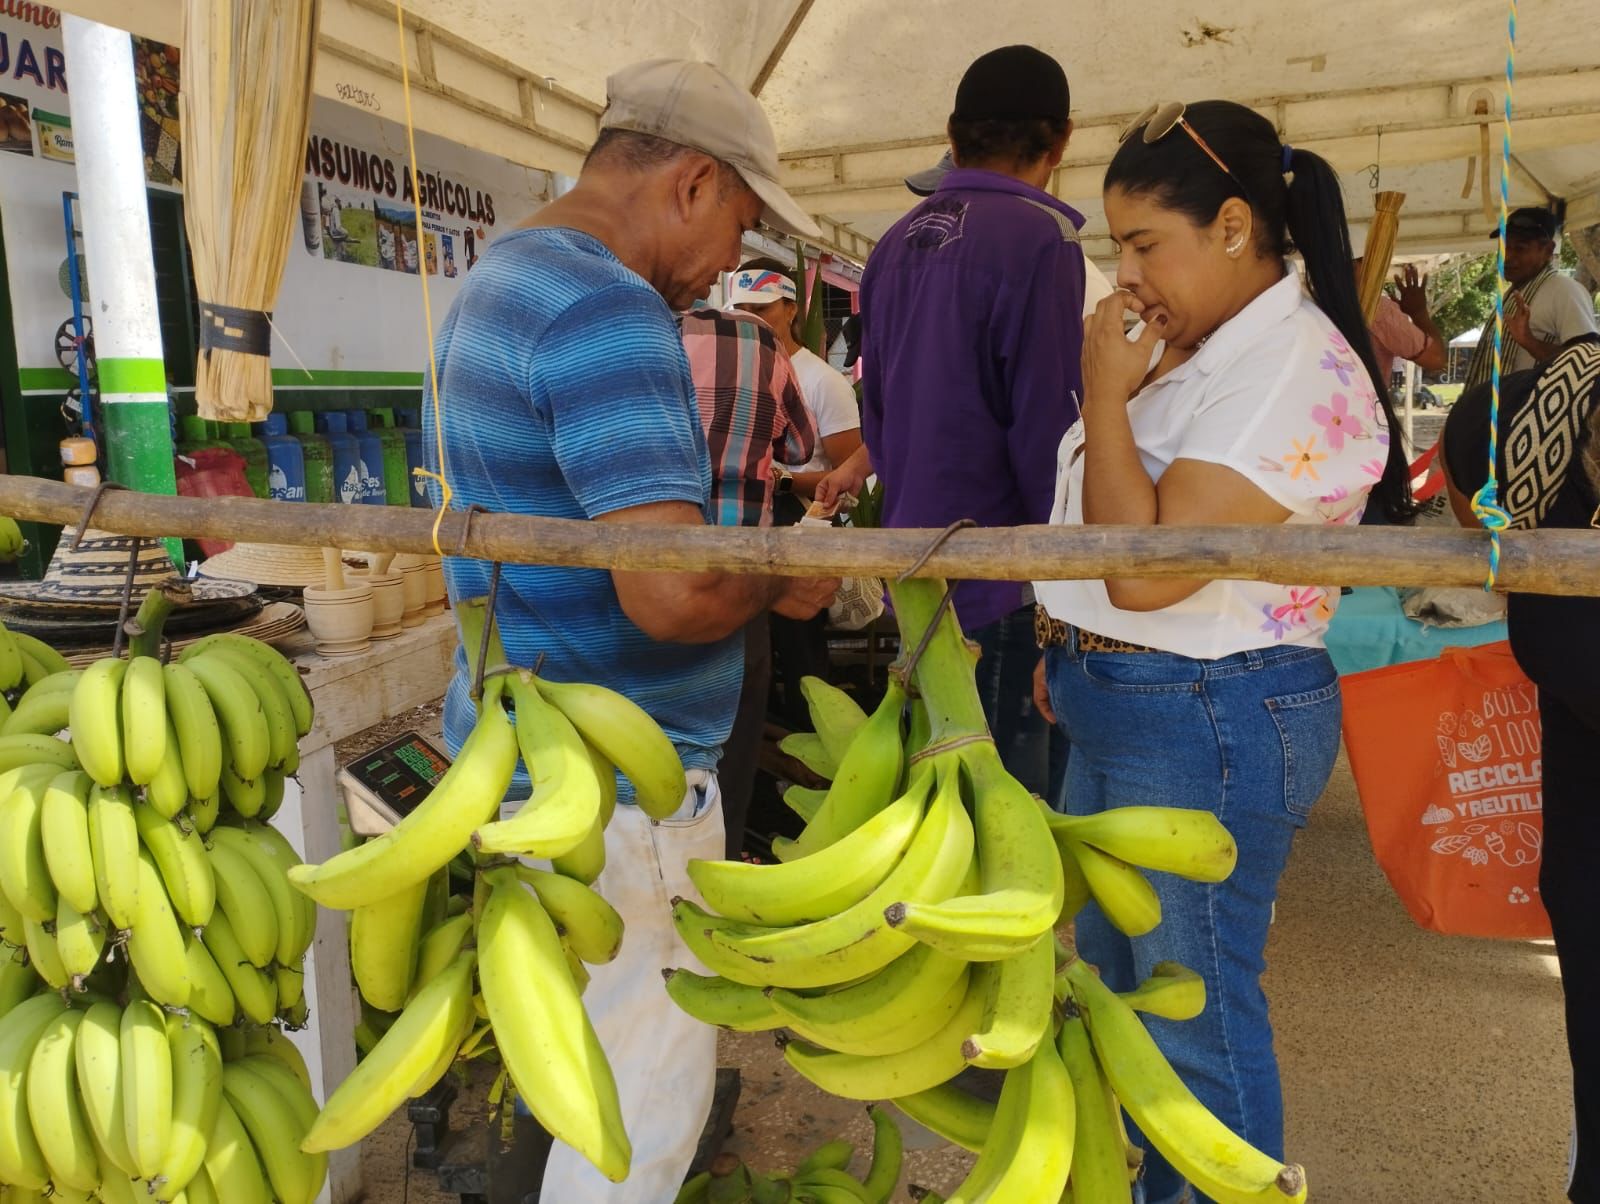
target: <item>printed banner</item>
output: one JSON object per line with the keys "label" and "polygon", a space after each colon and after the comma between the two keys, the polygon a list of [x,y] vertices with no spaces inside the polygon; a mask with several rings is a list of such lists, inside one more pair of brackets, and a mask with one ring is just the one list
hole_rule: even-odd
{"label": "printed banner", "polygon": [[325,259],[414,274],[422,270],[451,279],[469,270],[497,231],[494,197],[487,189],[460,176],[424,169],[420,174],[423,245],[418,248],[416,222],[419,201],[405,159],[315,133],[308,144],[301,198],[303,244],[307,252]]}
{"label": "printed banner", "polygon": [[[0,151],[67,164],[75,163],[67,68],[59,11],[27,0],[0,0]],[[180,176],[177,96],[179,52],[176,48],[135,37],[133,41],[141,136],[148,181],[161,185],[177,185]]]}

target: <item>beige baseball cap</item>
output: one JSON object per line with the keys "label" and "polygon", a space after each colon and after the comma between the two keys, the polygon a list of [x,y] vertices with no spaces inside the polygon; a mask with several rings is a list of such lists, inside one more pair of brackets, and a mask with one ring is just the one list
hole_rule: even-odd
{"label": "beige baseball cap", "polygon": [[607,82],[607,106],[600,119],[600,128],[634,131],[696,149],[730,165],[764,202],[763,221],[783,232],[818,239],[822,232],[778,182],[778,153],[772,128],[758,100],[711,63],[662,58],[634,64],[611,75]]}

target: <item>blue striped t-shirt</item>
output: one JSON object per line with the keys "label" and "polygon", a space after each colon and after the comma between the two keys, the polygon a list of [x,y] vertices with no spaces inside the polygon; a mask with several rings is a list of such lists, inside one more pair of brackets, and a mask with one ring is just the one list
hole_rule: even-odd
{"label": "blue striped t-shirt", "polygon": [[[492,511],[582,520],[653,502],[680,501],[707,508],[711,487],[711,467],[690,373],[673,314],[659,294],[594,238],[568,228],[517,229],[493,243],[470,272],[442,328],[437,346],[447,475],[456,509],[477,503]],[[741,686],[743,659],[739,637],[697,646],[653,641],[624,615],[609,572],[582,568],[505,565],[495,605],[498,629],[510,661],[529,668],[543,655],[541,674],[553,680],[601,683],[627,695],[662,724],[689,768],[713,768],[731,726]],[[459,649],[445,707],[445,739],[454,755],[473,726],[466,659]],[[481,560],[446,557],[444,567],[452,600],[487,595],[491,565]],[[435,449],[431,406],[424,405],[425,446],[431,463]]]}

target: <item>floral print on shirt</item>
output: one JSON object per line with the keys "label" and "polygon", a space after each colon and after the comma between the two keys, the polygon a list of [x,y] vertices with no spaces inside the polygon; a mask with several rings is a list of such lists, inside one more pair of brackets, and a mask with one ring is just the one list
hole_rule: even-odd
{"label": "floral print on shirt", "polygon": [[[1349,481],[1353,470],[1373,484],[1384,475],[1385,458],[1372,456],[1373,447],[1387,448],[1389,441],[1386,419],[1360,361],[1344,337],[1332,332],[1317,367],[1330,376],[1327,393],[1306,405],[1302,436],[1289,438],[1289,447],[1275,458],[1260,456],[1261,469],[1284,474],[1314,496],[1314,513],[1327,525],[1353,525],[1360,522],[1368,487]],[[1278,600],[1262,604],[1260,630],[1277,640],[1297,638],[1309,628],[1326,626],[1337,606],[1337,593],[1318,587],[1284,587]]]}

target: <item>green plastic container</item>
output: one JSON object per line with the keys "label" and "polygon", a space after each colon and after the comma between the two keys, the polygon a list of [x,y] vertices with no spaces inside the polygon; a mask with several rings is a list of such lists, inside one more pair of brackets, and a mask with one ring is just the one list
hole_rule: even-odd
{"label": "green plastic container", "polygon": [[225,442],[243,455],[246,461],[245,476],[254,494],[263,499],[270,497],[269,480],[269,457],[265,444],[251,434],[249,424],[242,422],[222,423]]}
{"label": "green plastic container", "polygon": [[290,430],[301,443],[304,457],[306,484],[306,501],[315,504],[330,504],[335,500],[333,484],[333,455],[331,447],[326,438],[315,431],[315,414],[310,411],[292,411],[287,414]]}
{"label": "green plastic container", "polygon": [[180,437],[175,447],[179,454],[187,454],[207,448],[231,448],[231,444],[215,435],[213,428],[213,424],[197,415],[184,415],[178,421]]}
{"label": "green plastic container", "polygon": [[404,432],[397,425],[393,408],[383,407],[367,410],[370,427],[378,436],[381,444],[387,504],[393,506],[410,506],[411,485]]}

